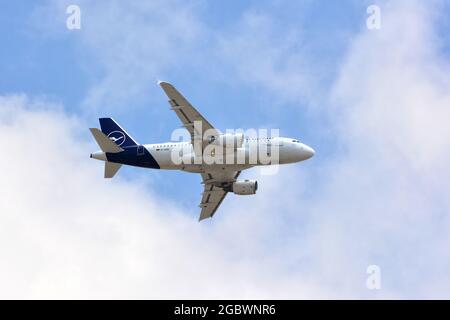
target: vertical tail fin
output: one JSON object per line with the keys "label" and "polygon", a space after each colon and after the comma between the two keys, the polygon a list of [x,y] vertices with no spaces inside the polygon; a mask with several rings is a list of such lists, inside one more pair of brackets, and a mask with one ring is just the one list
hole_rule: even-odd
{"label": "vertical tail fin", "polygon": [[102,132],[111,140],[119,146],[124,147],[134,146],[139,144],[115,121],[111,118],[100,118],[99,120]]}

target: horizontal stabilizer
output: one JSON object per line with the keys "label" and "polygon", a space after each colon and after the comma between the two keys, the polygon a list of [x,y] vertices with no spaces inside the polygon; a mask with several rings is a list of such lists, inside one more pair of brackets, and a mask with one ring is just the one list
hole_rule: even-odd
{"label": "horizontal stabilizer", "polygon": [[90,130],[95,139],[103,152],[116,153],[123,151],[123,149],[121,148],[115,143],[111,140],[103,133],[98,129],[96,128],[90,128]]}
{"label": "horizontal stabilizer", "polygon": [[114,176],[121,167],[123,165],[121,164],[110,162],[105,162],[105,167],[104,178],[110,178],[114,177]]}

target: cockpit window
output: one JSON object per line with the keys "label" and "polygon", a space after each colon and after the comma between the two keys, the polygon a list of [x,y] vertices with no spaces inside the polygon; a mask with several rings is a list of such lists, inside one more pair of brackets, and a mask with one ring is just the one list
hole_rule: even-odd
{"label": "cockpit window", "polygon": [[295,139],[291,141],[295,143],[300,143],[300,141]]}

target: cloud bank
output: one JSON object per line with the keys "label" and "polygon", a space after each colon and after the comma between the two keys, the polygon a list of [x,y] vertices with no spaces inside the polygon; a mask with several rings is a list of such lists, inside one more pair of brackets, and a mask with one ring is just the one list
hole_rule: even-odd
{"label": "cloud bank", "polygon": [[[66,116],[59,107],[45,102],[31,100],[24,96],[8,96],[0,98],[1,113],[0,134],[3,143],[8,145],[8,153],[0,160],[5,172],[0,184],[3,194],[0,204],[1,233],[0,297],[5,298],[194,298],[265,297],[272,296],[273,287],[281,288],[276,295],[288,297],[288,292],[305,296],[314,289],[299,293],[288,288],[289,277],[272,277],[278,270],[278,261],[267,255],[258,243],[266,237],[262,232],[269,229],[269,222],[257,222],[263,203],[250,210],[250,217],[241,217],[247,210],[238,208],[223,225],[199,224],[196,217],[184,215],[172,201],[159,197],[137,182],[118,179],[112,181],[102,180],[102,166],[89,160],[86,151],[96,149],[82,138],[81,128],[85,126],[80,120]],[[256,227],[250,238],[246,236],[250,226]]]}

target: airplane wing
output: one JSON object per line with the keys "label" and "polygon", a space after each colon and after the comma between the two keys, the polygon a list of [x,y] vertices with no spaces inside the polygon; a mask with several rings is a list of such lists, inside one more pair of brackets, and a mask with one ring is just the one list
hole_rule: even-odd
{"label": "airplane wing", "polygon": [[194,121],[200,121],[202,126],[201,128],[203,132],[197,132],[200,138],[201,138],[206,130],[210,129],[213,135],[220,135],[221,133],[219,130],[214,128],[183,96],[174,86],[166,82],[160,81],[158,84],[160,85],[168,97],[169,99],[169,103],[174,111],[181,121],[184,127],[188,130],[191,135],[191,140],[193,144],[195,133],[194,129]]}
{"label": "airplane wing", "polygon": [[202,195],[202,199],[200,204],[201,212],[199,220],[200,221],[213,216],[222,202],[228,192],[222,188],[228,186],[235,181],[239,175],[240,175],[241,171],[227,171],[225,172],[219,172],[201,173],[202,177],[204,186],[204,191]]}

